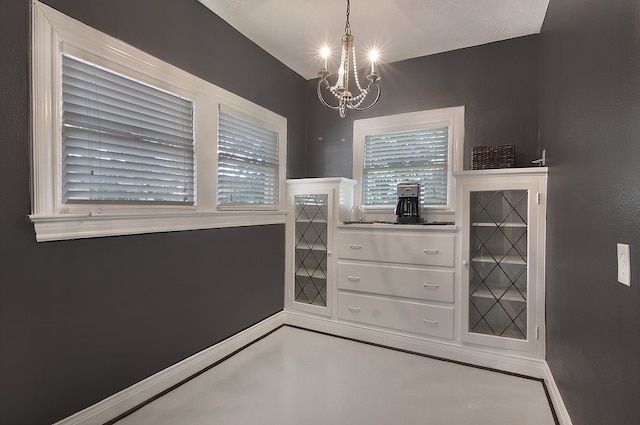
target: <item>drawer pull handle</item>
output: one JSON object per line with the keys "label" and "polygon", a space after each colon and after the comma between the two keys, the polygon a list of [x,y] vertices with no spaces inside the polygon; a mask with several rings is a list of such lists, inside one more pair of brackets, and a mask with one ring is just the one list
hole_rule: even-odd
{"label": "drawer pull handle", "polygon": [[425,283],[423,284],[424,288],[431,289],[435,289],[439,288],[439,284],[435,283]]}
{"label": "drawer pull handle", "polygon": [[361,310],[360,307],[349,306],[348,308],[350,312],[358,313]]}
{"label": "drawer pull handle", "polygon": [[348,276],[348,280],[351,281],[360,281],[360,277],[356,276]]}
{"label": "drawer pull handle", "polygon": [[361,249],[362,247],[361,245],[351,244],[349,245],[350,249]]}
{"label": "drawer pull handle", "polygon": [[438,254],[439,250],[437,249],[423,249],[423,252],[426,254]]}
{"label": "drawer pull handle", "polygon": [[431,320],[424,318],[423,317],[423,322],[427,324],[427,325],[431,325],[436,326],[438,325],[438,321],[436,320]]}

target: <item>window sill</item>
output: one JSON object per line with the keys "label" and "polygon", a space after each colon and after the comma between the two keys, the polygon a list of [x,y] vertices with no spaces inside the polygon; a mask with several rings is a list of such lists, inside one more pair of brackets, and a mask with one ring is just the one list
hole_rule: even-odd
{"label": "window sill", "polygon": [[109,215],[104,214],[96,215],[79,215],[75,214],[53,215],[30,215],[29,219],[33,222],[38,242],[137,234],[220,228],[277,224],[284,224],[286,220],[286,211],[264,211],[240,212],[235,212],[183,213]]}

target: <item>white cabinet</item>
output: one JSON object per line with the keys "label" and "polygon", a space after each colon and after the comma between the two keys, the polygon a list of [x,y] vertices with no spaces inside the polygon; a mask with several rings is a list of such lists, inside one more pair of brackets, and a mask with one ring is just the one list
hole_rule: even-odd
{"label": "white cabinet", "polygon": [[342,224],[350,220],[355,181],[341,178],[289,180],[287,186],[290,208],[287,224],[287,275],[285,308],[290,312],[289,321],[298,325],[387,345],[402,347],[496,368],[496,356],[513,359],[504,363],[505,370],[527,371],[521,359],[544,359],[544,277],[547,168],[467,171],[456,173],[456,225],[397,225],[377,222]]}
{"label": "white cabinet", "polygon": [[337,319],[383,329],[416,335],[451,340],[454,336],[454,300],[455,226],[443,226],[438,230],[422,226],[384,225],[378,227],[339,226],[336,247],[338,257],[337,266],[337,280],[338,298]]}
{"label": "white cabinet", "polygon": [[546,216],[545,212],[547,172],[546,168],[491,170],[461,172],[455,175],[458,195],[456,221],[460,228],[460,269],[462,300],[461,341],[470,343],[488,345],[500,348],[533,352],[544,354],[544,269]]}
{"label": "white cabinet", "polygon": [[333,287],[334,265],[332,260],[333,242],[333,235],[336,224],[349,219],[350,211],[353,201],[353,188],[356,181],[343,178],[320,178],[287,180],[287,190],[289,198],[289,212],[287,224],[287,245],[286,262],[287,278],[285,300],[286,307],[325,316],[332,316],[334,291]]}

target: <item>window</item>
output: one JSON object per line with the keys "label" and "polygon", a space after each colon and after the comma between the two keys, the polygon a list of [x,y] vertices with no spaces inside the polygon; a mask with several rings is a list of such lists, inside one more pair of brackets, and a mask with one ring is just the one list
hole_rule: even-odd
{"label": "window", "polygon": [[360,183],[357,202],[369,208],[378,209],[394,208],[397,200],[397,184],[401,182],[419,182],[421,186],[421,202],[423,207],[452,210],[454,197],[451,176],[453,171],[461,170],[464,134],[464,107],[457,107],[359,120],[354,122],[354,176]]}
{"label": "window", "polygon": [[363,205],[384,205],[395,204],[397,196],[396,188],[398,183],[415,181],[420,183],[423,189],[421,193],[421,202],[426,205],[446,205],[447,201],[448,156],[448,127],[441,127],[365,136],[364,163],[362,183],[363,187]]}
{"label": "window", "polygon": [[[223,227],[285,223],[286,212],[283,202],[286,149],[286,119],[276,114],[85,25],[35,0],[33,4],[32,87],[33,140],[32,145],[32,219],[38,241]],[[218,154],[218,134],[232,135],[220,138],[220,158]]]}
{"label": "window", "polygon": [[242,118],[238,112],[220,110],[219,115],[218,144],[218,205],[236,205],[273,206],[279,204],[279,146],[278,141],[279,133],[249,119]]}
{"label": "window", "polygon": [[62,55],[62,203],[87,202],[118,202],[195,204],[195,181],[193,115],[193,101],[125,77],[86,61],[66,55]]}

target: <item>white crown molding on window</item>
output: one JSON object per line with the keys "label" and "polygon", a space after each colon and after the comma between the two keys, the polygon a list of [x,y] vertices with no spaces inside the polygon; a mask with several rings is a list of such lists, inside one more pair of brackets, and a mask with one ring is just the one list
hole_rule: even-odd
{"label": "white crown molding on window", "polygon": [[278,211],[246,212],[235,211],[231,212],[197,213],[179,213],[112,215],[71,215],[29,216],[36,229],[36,238],[38,242],[110,236],[205,229],[276,224],[284,224],[286,220],[286,213]]}
{"label": "white crown molding on window", "polygon": [[[55,181],[54,162],[50,160],[54,155],[54,146],[52,141],[56,139],[54,119],[58,111],[51,110],[55,105],[51,88],[60,83],[53,80],[58,73],[52,72],[56,65],[56,52],[61,41],[44,11],[49,8],[37,2],[33,2],[32,9],[32,53],[33,59],[31,63],[32,85],[32,118],[33,122],[32,135],[32,165],[31,169],[32,179],[32,213],[38,213],[53,212],[55,203],[55,192],[51,187],[56,187],[59,182]],[[43,140],[45,143],[34,143],[38,140]]]}
{"label": "white crown molding on window", "polygon": [[[31,63],[32,83],[32,211],[29,217],[34,224],[36,240],[43,241],[158,232],[284,223],[286,216],[286,197],[285,192],[287,119],[279,115],[96,30],[40,2],[33,0],[32,15],[32,59]],[[69,54],[178,95],[195,102],[195,130],[196,204],[187,206],[73,203],[64,204],[62,200],[61,157],[61,53]],[[217,111],[223,105],[266,123],[280,132],[280,204],[267,206],[248,206],[233,212],[217,207],[217,136],[218,122]]]}

